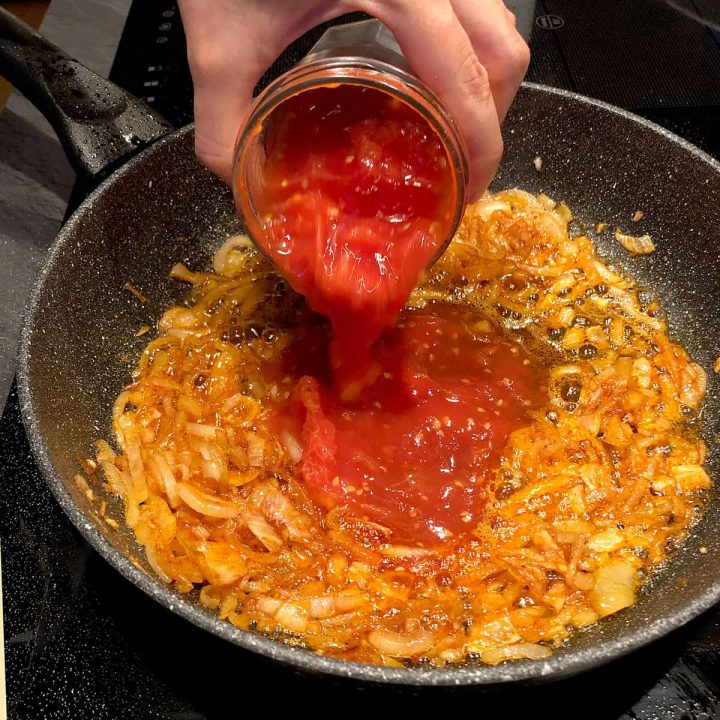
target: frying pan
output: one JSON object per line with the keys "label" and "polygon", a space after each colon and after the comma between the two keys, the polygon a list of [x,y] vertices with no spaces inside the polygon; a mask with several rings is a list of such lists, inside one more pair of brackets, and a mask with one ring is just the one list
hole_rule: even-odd
{"label": "frying pan", "polygon": [[[491,684],[561,678],[597,666],[638,648],[688,622],[720,599],[720,498],[714,492],[705,513],[659,577],[643,589],[636,605],[579,633],[547,660],[439,670],[386,668],[331,659],[235,628],[201,606],[194,595],[179,595],[154,576],[130,530],[123,523],[119,500],[103,496],[120,529],[109,528],[76,485],[76,455],[88,456],[95,439],[111,436],[110,408],[117,391],[128,381],[130,366],[147,339],[132,336],[142,324],[152,324],[169,305],[182,299],[187,289],[167,277],[170,267],[179,260],[191,267],[205,267],[223,238],[240,229],[229,190],[194,160],[192,126],[174,132],[154,111],[74,62],[27,27],[0,10],[0,69],[52,121],[75,167],[94,183],[106,176],[61,229],[31,294],[21,342],[18,377],[23,418],[36,460],[58,502],[81,533],[120,573],[165,607],[201,627],[244,648],[305,670],[365,680],[416,685]],[[503,127],[507,150],[494,187],[517,186],[567,202],[576,214],[577,230],[601,222],[626,228],[633,213],[642,209],[645,218],[632,229],[652,234],[658,249],[653,255],[632,259],[611,238],[598,238],[602,255],[662,299],[674,336],[709,373],[709,393],[700,419],[709,447],[709,473],[716,478],[720,469],[720,405],[712,363],[720,352],[720,261],[717,242],[720,225],[720,165],[701,151],[655,125],[603,103],[545,86],[524,84]],[[144,305],[122,287],[129,281],[149,298]],[[538,154],[543,160],[541,173],[532,164]]]}

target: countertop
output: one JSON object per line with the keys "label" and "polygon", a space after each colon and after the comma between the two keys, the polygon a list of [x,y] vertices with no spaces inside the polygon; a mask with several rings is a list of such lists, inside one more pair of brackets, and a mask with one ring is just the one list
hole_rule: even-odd
{"label": "countertop", "polygon": [[[75,178],[50,124],[18,93],[12,93],[0,115],[0,265],[4,272],[4,281],[0,285],[0,410],[4,405],[15,371],[17,343],[22,316],[29,289],[41,265],[47,249],[60,227]],[[2,4],[37,25],[41,19],[40,30],[50,40],[100,75],[108,76],[131,0],[55,0],[48,6],[47,2],[8,2]],[[91,24],[93,42],[87,42],[88,35],[77,29]]]}

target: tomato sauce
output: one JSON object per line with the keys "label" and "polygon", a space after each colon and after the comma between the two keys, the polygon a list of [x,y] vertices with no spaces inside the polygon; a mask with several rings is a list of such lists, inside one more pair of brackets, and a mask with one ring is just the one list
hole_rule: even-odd
{"label": "tomato sauce", "polygon": [[307,90],[287,100],[269,117],[265,130],[264,192],[259,207],[264,222],[266,251],[294,288],[307,298],[312,308],[330,318],[333,332],[331,358],[336,380],[346,399],[356,396],[374,377],[368,361],[368,350],[383,330],[391,325],[441,243],[446,239],[456,205],[455,190],[447,155],[438,135],[423,117],[411,107],[381,91],[355,85]]}
{"label": "tomato sauce", "polygon": [[481,516],[486,495],[485,483],[511,431],[528,424],[528,413],[542,402],[541,378],[522,348],[506,339],[475,311],[437,303],[426,310],[404,310],[397,325],[385,332],[370,354],[379,370],[378,379],[352,405],[344,402],[330,382],[321,336],[301,335],[286,355],[286,370],[300,378],[289,406],[278,407],[277,422],[299,434],[304,450],[301,468],[303,482],[314,502],[327,509],[343,505],[392,530],[388,541],[430,546],[474,529]]}
{"label": "tomato sauce", "polygon": [[415,110],[383,92],[359,86],[343,85],[301,92],[284,103],[269,119],[265,129],[264,204],[262,211],[267,252],[295,290],[306,296],[312,308],[330,319],[331,338],[321,329],[300,331],[285,358],[286,369],[297,381],[291,399],[276,402],[272,422],[278,432],[290,430],[303,441],[302,480],[313,501],[327,510],[342,505],[389,529],[388,541],[431,546],[475,528],[481,516],[486,495],[485,482],[510,432],[526,423],[528,410],[541,400],[538,378],[526,355],[470,310],[440,304],[423,311],[403,311],[396,327],[394,322],[448,232],[456,202],[447,155],[437,134]]}

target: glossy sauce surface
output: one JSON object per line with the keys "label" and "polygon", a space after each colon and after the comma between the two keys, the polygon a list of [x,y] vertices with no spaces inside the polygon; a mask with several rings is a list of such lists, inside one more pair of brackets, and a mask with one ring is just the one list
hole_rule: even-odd
{"label": "glossy sauce surface", "polygon": [[476,312],[438,303],[425,310],[404,310],[396,326],[386,332],[371,353],[380,375],[355,403],[345,404],[329,384],[321,334],[300,336],[286,357],[287,369],[301,378],[288,404],[276,407],[278,426],[292,423],[305,448],[301,468],[303,481],[313,500],[325,509],[347,505],[391,531],[392,542],[431,546],[474,528],[480,519],[486,495],[484,484],[511,432],[528,423],[528,412],[542,400],[541,377],[521,348],[506,339]]}
{"label": "glossy sauce surface", "polygon": [[333,331],[331,358],[337,381],[347,398],[356,396],[371,379],[366,352],[383,330],[391,325],[446,235],[455,207],[454,186],[446,153],[436,132],[415,110],[382,91],[351,85],[307,90],[287,100],[269,117],[265,130],[265,154],[263,198],[259,208],[264,220],[266,251],[296,291],[304,295],[315,310],[329,317]]}

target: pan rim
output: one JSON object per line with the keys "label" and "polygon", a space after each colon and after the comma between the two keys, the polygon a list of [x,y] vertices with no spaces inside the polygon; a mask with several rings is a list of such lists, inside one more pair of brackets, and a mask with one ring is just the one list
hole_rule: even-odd
{"label": "pan rim", "polygon": [[[255,633],[238,629],[173,591],[138,568],[103,537],[76,504],[54,468],[42,438],[31,389],[31,353],[35,319],[45,284],[57,257],[64,249],[80,219],[92,209],[96,199],[147,156],[193,132],[194,126],[188,125],[161,139],[131,159],[102,183],[87,197],[61,229],[50,248],[29,296],[23,318],[17,375],[21,415],[34,457],[52,493],[71,522],[96,551],[124,577],[161,605],[197,626],[242,648],[302,670],[356,680],[407,686],[454,686],[477,685],[488,686],[527,681],[557,680],[595,668],[639,649],[681,627],[720,601],[720,576],[709,588],[662,617],[613,639],[600,641],[590,648],[574,650],[542,660],[524,660],[502,665],[444,669],[390,668],[325,657],[312,651],[286,645]],[[575,102],[596,107],[643,126],[673,142],[711,167],[720,176],[720,162],[682,138],[651,122],[615,106],[565,90],[525,81],[522,87],[533,92],[556,95]]]}

